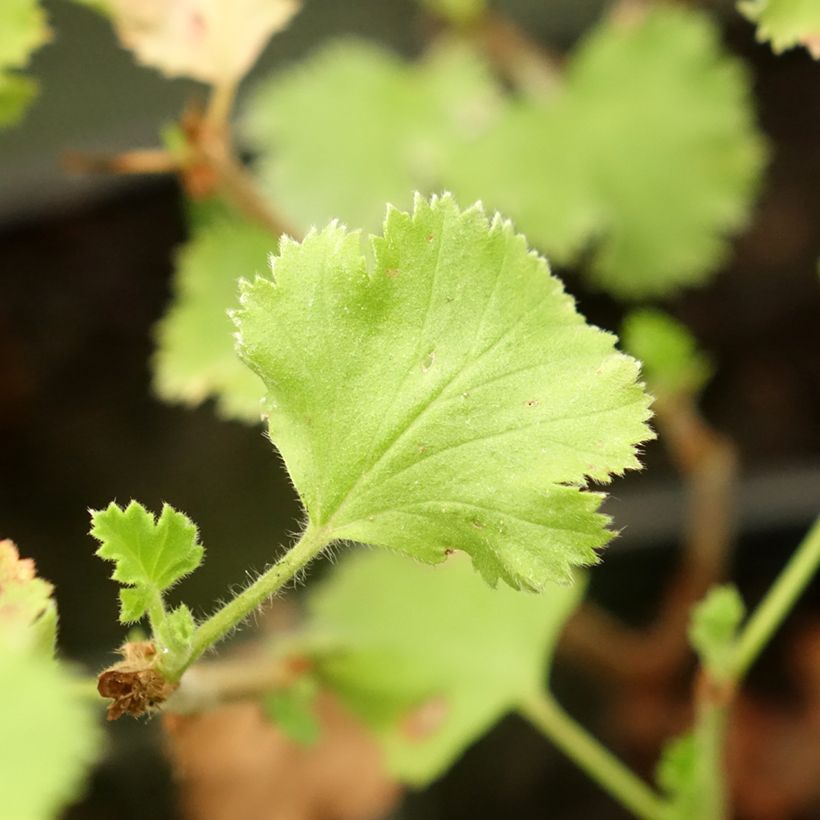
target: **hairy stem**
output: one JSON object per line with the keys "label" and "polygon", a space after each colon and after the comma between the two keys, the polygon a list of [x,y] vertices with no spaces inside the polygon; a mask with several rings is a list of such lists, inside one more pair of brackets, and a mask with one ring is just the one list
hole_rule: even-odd
{"label": "hairy stem", "polygon": [[267,570],[254,582],[207,619],[199,625],[193,637],[189,665],[199,658],[205,651],[223,638],[280,589],[321,552],[331,541],[326,531],[308,526],[297,543],[278,561]]}
{"label": "hairy stem", "polygon": [[633,814],[643,820],[657,820],[663,815],[665,803],[653,790],[566,713],[549,692],[532,697],[518,706],[521,714],[604,789]]}
{"label": "hairy stem", "polygon": [[820,565],[820,516],[810,530],[746,624],[737,640],[734,673],[734,682],[739,682],[750,668],[800,596]]}

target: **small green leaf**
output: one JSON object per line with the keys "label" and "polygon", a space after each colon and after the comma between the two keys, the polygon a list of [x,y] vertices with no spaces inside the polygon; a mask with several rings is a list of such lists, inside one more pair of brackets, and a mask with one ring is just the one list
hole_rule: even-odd
{"label": "small green leaf", "polygon": [[96,757],[102,741],[89,703],[81,701],[75,677],[51,659],[6,643],[0,634],[0,774],[1,816],[13,820],[41,820],[57,816],[65,806],[80,795],[87,772]]}
{"label": "small green leaf", "polygon": [[715,681],[729,681],[734,673],[733,665],[736,635],[745,614],[745,606],[736,588],[730,584],[711,589],[707,596],[693,609],[689,631],[690,641],[700,657],[702,663]]}
{"label": "small green leaf", "polygon": [[662,820],[694,820],[703,817],[701,796],[699,787],[697,759],[699,751],[695,737],[691,732],[668,742],[664,748],[656,772],[656,781],[667,797],[667,808]]}
{"label": "small green leaf", "polygon": [[339,649],[317,655],[316,671],[375,731],[385,749],[391,770],[404,781],[420,786],[439,776],[465,749],[519,702],[543,690],[560,630],[582,595],[584,585],[557,586],[540,596],[517,593],[507,588],[491,590],[463,557],[451,557],[442,567],[427,567],[388,552],[360,551],[350,556],[309,598],[309,630],[330,640]]}
{"label": "small green leaf", "polygon": [[239,360],[234,347],[234,328],[228,316],[228,308],[234,306],[238,277],[262,271],[267,267],[267,257],[277,247],[278,239],[250,222],[224,216],[198,229],[193,238],[178,252],[176,264],[175,300],[157,328],[157,350],[154,360],[154,385],[158,394],[167,401],[179,401],[195,406],[211,396],[217,397],[217,410],[222,416],[257,423],[261,420],[264,388],[258,377]]}
{"label": "small green leaf", "polygon": [[317,692],[317,685],[313,679],[303,676],[291,687],[270,692],[263,699],[263,707],[270,720],[275,723],[284,734],[300,746],[308,747],[314,745],[321,736],[321,728],[314,709]]}
{"label": "small green leaf", "polygon": [[661,310],[643,309],[631,312],[625,320],[622,333],[623,348],[642,362],[642,371],[652,392],[657,396],[674,396],[681,393],[697,394],[710,379],[713,371],[711,359],[700,351],[694,338],[685,326]]}
{"label": "small green leaf", "polygon": [[157,628],[157,634],[154,636],[158,643],[161,651],[166,650],[172,654],[184,657],[188,655],[196,626],[196,622],[189,608],[182,604],[170,612]]}
{"label": "small green leaf", "polygon": [[25,76],[8,72],[4,73],[0,72],[0,125],[14,125],[20,120],[33,100],[37,97],[38,90],[37,83]]}
{"label": "small green leaf", "polygon": [[32,647],[49,657],[53,657],[56,641],[57,619],[56,605],[52,597],[54,589],[50,583],[37,576],[34,562],[30,559],[21,559],[15,544],[9,540],[0,540],[0,637],[11,643]]}
{"label": "small green leaf", "polygon": [[638,363],[614,350],[615,337],[587,325],[547,266],[500,217],[490,223],[478,205],[462,213],[449,195],[429,202],[419,198],[413,215],[389,209],[383,236],[372,240],[373,260],[369,271],[358,236],[334,224],[299,244],[287,240],[273,263],[274,280],[259,278],[243,286],[238,322],[240,354],[264,381],[269,392],[271,438],[280,450],[314,527],[324,528],[328,536],[394,548],[433,563],[455,548],[468,552],[489,583],[501,578],[512,586],[540,589],[550,580],[569,580],[571,566],[597,562],[596,550],[611,538],[606,518],[597,512],[602,496],[584,489],[590,480],[603,483],[625,470],[638,468],[636,445],[652,436],[647,424],[649,399],[636,380]]}
{"label": "small green leaf", "polygon": [[124,510],[112,502],[104,511],[91,511],[92,524],[91,535],[99,541],[98,556],[116,563],[112,578],[125,586],[121,593],[121,623],[131,623],[142,617],[164,591],[197,568],[202,560],[204,549],[198,544],[196,526],[185,516],[165,503],[157,520],[139,503],[132,501]]}
{"label": "small green leaf", "polygon": [[742,0],[738,4],[740,11],[749,19],[758,24],[757,39],[763,41],[770,41],[774,50],[778,53],[798,45],[804,45],[815,59],[820,59],[820,4],[815,0]]}
{"label": "small green leaf", "polygon": [[500,93],[486,65],[467,49],[450,44],[436,49],[423,61],[414,65],[373,44],[352,40],[332,43],[302,64],[263,83],[251,97],[244,116],[244,132],[259,158],[256,166],[261,184],[275,202],[286,203],[289,217],[304,229],[338,219],[349,225],[375,231],[382,222],[385,201],[409,208],[415,190],[430,192],[440,189],[447,169],[460,150],[490,123],[499,110]]}

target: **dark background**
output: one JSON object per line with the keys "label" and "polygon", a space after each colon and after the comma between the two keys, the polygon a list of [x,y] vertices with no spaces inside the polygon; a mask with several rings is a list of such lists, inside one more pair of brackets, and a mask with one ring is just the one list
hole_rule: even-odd
{"label": "dark background", "polygon": [[[196,87],[137,68],[117,46],[105,20],[63,1],[48,6],[56,38],[35,56],[33,73],[42,79],[43,95],[22,126],[0,134],[0,537],[11,537],[57,587],[63,653],[93,666],[104,664],[123,634],[116,620],[116,592],[88,534],[88,509],[136,498],[155,510],[166,500],[198,522],[208,554],[204,568],[184,583],[184,599],[202,614],[233,584],[241,584],[247,567],[262,568],[299,525],[299,509],[276,454],[260,430],[217,420],[209,404],[195,411],[161,404],[150,393],[152,329],[169,301],[173,249],[186,238],[181,195],[173,180],[68,179],[59,168],[59,153],[65,149],[114,150],[155,143],[158,126],[173,117]],[[719,4],[727,45],[751,64],[759,123],[771,142],[772,157],[752,223],[713,283],[665,305],[689,325],[720,367],[703,400],[713,425],[735,437],[742,455],[741,511],[743,532],[735,568],[742,590],[751,601],[760,594],[820,507],[820,160],[820,66],[799,50],[775,57],[728,4]],[[537,818],[549,804],[552,818],[619,816],[608,800],[523,724],[511,718],[470,751],[444,780],[406,805],[404,816],[415,818]],[[593,593],[633,622],[650,617],[661,583],[674,565],[676,535],[683,513],[683,495],[659,444],[647,449],[647,472],[616,483],[612,511],[624,532],[594,576]],[[260,71],[300,57],[329,36],[350,31],[384,41],[411,55],[424,46],[425,28],[413,2],[308,0],[306,10],[266,54]],[[174,816],[167,770],[156,745],[154,728],[120,721],[113,734],[112,755],[96,776],[91,796],[72,817],[144,817],[144,794],[155,794],[151,817]],[[519,1],[498,4],[552,49],[568,50],[604,3]],[[583,312],[597,324],[617,330],[624,309],[599,294],[586,292],[571,270],[564,272]],[[594,687],[563,679],[577,711],[595,713]],[[816,607],[817,589],[805,597],[803,609]],[[764,671],[757,674],[761,687],[773,677]]]}

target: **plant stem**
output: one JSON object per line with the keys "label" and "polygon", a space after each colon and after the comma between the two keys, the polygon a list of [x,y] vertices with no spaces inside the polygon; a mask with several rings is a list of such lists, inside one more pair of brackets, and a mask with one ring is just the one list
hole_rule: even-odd
{"label": "plant stem", "polygon": [[637,817],[647,820],[657,820],[661,817],[665,807],[664,801],[645,783],[567,714],[549,693],[541,693],[521,703],[518,708],[521,714],[603,788]]}
{"label": "plant stem", "polygon": [[325,548],[331,540],[324,529],[314,529],[309,525],[297,543],[278,561],[262,574],[259,578],[201,624],[193,635],[191,653],[187,666],[194,662],[211,646],[223,638],[251,613],[280,589]]}
{"label": "plant stem", "polygon": [[724,703],[716,704],[706,702],[698,705],[698,716],[695,729],[698,751],[696,764],[699,770],[696,780],[702,789],[698,806],[700,812],[698,820],[726,820],[728,805],[726,790],[726,778],[724,754],[726,728],[728,717],[728,705]]}
{"label": "plant stem", "polygon": [[820,564],[820,516],[810,530],[750,618],[737,639],[734,672],[734,681],[739,683],[794,605],[797,599],[808,584]]}

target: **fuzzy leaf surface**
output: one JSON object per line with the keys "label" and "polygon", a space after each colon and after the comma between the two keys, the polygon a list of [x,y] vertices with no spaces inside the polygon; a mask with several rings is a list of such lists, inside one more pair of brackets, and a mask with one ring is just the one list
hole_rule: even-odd
{"label": "fuzzy leaf surface", "polygon": [[37,86],[34,81],[17,73],[16,70],[23,69],[28,65],[31,54],[48,40],[49,36],[45,13],[37,0],[4,0],[0,5],[0,126],[17,122],[37,93]]}
{"label": "fuzzy leaf surface", "polygon": [[588,325],[542,259],[528,250],[526,240],[498,217],[489,222],[479,205],[462,212],[450,196],[427,201],[419,197],[412,214],[389,208],[382,237],[373,238],[371,268],[362,253],[360,236],[334,224],[299,243],[286,241],[273,261],[273,279],[259,278],[243,287],[237,319],[240,353],[268,387],[270,437],[282,454],[312,523],[332,537],[394,548],[430,562],[440,561],[450,549],[464,550],[491,585],[500,578],[515,587],[540,589],[550,580],[569,580],[572,565],[595,563],[597,550],[611,538],[606,518],[597,511],[603,497],[585,489],[587,481],[608,482],[613,475],[639,467],[635,446],[651,437],[647,394],[636,381],[638,363],[614,350],[615,337]]}
{"label": "fuzzy leaf surface", "polygon": [[235,304],[238,278],[267,270],[267,258],[278,242],[270,233],[246,221],[224,218],[199,229],[194,236],[178,253],[176,259],[175,301],[157,328],[157,349],[154,360],[154,386],[158,394],[167,401],[196,405],[210,397],[216,397],[218,413],[225,417],[258,423],[262,412],[261,400],[265,391],[259,379],[237,356],[233,338],[235,329],[228,316],[228,309]]}
{"label": "fuzzy leaf surface", "polygon": [[16,820],[40,820],[58,816],[63,808],[80,794],[86,775],[102,743],[90,705],[77,694],[77,683],[71,673],[43,654],[7,644],[0,635],[0,753],[0,793],[2,797],[2,816]]}
{"label": "fuzzy leaf surface", "polygon": [[91,511],[92,524],[91,535],[101,543],[96,555],[116,563],[112,578],[126,587],[120,592],[121,608],[120,620],[125,624],[139,620],[161,593],[197,568],[201,562],[205,550],[198,544],[196,527],[185,515],[164,504],[160,515],[157,519],[136,501],[132,501],[124,510],[112,502],[104,511]]}
{"label": "fuzzy leaf surface", "polygon": [[663,311],[652,309],[643,309],[631,312],[626,318],[621,336],[625,350],[642,362],[643,372],[651,391],[658,396],[673,396],[680,393],[696,394],[709,380],[713,371],[713,365],[709,357],[698,349],[696,340],[685,326]]}
{"label": "fuzzy leaf surface", "polygon": [[612,17],[599,25],[579,44],[568,61],[563,88],[550,101],[524,100],[455,157],[446,182],[460,197],[479,198],[510,215],[537,246],[560,261],[573,262],[584,245],[592,243],[593,255],[586,271],[597,285],[620,298],[656,297],[705,281],[727,253],[726,235],[744,225],[766,153],[754,124],[749,80],[741,64],[723,52],[716,27],[705,14],[663,4],[629,18]]}
{"label": "fuzzy leaf surface", "polygon": [[560,629],[579,601],[585,585],[556,586],[541,596],[517,593],[508,588],[490,589],[462,556],[452,557],[443,566],[431,568],[385,551],[360,551],[350,556],[309,598],[310,628],[334,641],[340,650],[318,658],[317,673],[375,730],[384,748],[390,768],[401,779],[419,787],[441,775],[466,748],[523,699],[542,691]]}
{"label": "fuzzy leaf surface", "polygon": [[288,216],[304,229],[336,219],[353,226],[376,231],[382,222],[385,201],[408,208],[417,189],[430,193],[441,188],[445,172],[459,150],[491,121],[499,107],[499,93],[486,66],[464,47],[440,47],[422,62],[414,65],[375,45],[352,40],[332,43],[293,70],[276,74],[258,88],[246,108],[243,131],[259,157],[257,169],[261,185],[275,201],[287,203]]}
{"label": "fuzzy leaf surface", "polygon": [[743,14],[758,25],[757,38],[762,41],[770,41],[774,50],[780,52],[798,45],[804,45],[815,59],[820,59],[820,5],[814,0],[743,0],[737,4]]}
{"label": "fuzzy leaf surface", "polygon": [[298,0],[167,0],[94,0],[89,4],[110,18],[122,45],[132,51],[139,62],[159,70],[168,77],[187,76],[207,83],[218,84],[235,83],[250,69],[273,34],[285,27],[300,7]]}

